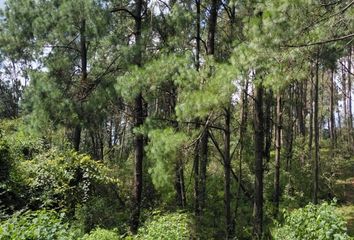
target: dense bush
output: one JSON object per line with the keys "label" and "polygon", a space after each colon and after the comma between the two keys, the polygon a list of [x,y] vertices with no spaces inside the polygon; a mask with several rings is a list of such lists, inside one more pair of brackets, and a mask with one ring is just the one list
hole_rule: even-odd
{"label": "dense bush", "polygon": [[177,213],[162,214],[158,214],[154,216],[144,224],[146,225],[139,229],[139,232],[136,238],[143,240],[151,240],[164,239],[175,240],[190,239],[192,235],[191,227],[192,223],[190,216],[186,213],[181,213],[177,212]]}
{"label": "dense bush", "polygon": [[340,216],[335,213],[335,208],[333,204],[324,203],[320,205],[316,205],[310,204],[303,208],[298,209],[294,210],[289,213],[285,212],[285,220],[284,224],[274,231],[274,239],[289,240],[316,240],[320,239],[325,240],[341,240],[350,239],[346,232],[346,224],[344,220]]}
{"label": "dense bush", "polygon": [[11,163],[10,149],[8,143],[1,138],[1,134],[0,136],[0,182],[2,182],[8,179],[12,162]]}
{"label": "dense bush", "polygon": [[111,181],[106,177],[104,165],[99,162],[92,160],[89,156],[77,153],[73,151],[59,151],[55,149],[50,149],[45,153],[37,155],[34,159],[21,162],[19,169],[23,174],[25,184],[29,186],[32,206],[35,207],[64,208],[73,210],[77,203],[85,202],[88,199],[91,186],[94,182],[107,181]]}
{"label": "dense bush", "polygon": [[63,221],[63,214],[59,214],[54,211],[42,210],[40,211],[28,211],[23,213],[19,212],[15,214],[10,218],[2,222],[0,226],[0,239],[5,240],[48,240],[59,239],[63,240],[78,239],[78,231],[70,228],[69,224]]}
{"label": "dense bush", "polygon": [[[127,209],[118,199],[119,196],[113,194],[114,186],[109,186],[99,185],[94,188],[106,188],[107,192],[102,191],[98,193],[93,193],[96,195],[90,197],[88,201],[82,204],[78,205],[75,210],[75,221],[79,228],[84,232],[89,232],[93,229],[99,226],[99,227],[111,229],[112,228],[117,228],[117,232],[122,233],[126,232],[127,226],[123,223],[128,221],[129,217],[128,211],[124,211]],[[111,193],[107,193],[109,188],[113,189]]]}
{"label": "dense bush", "polygon": [[119,235],[113,230],[109,230],[98,228],[90,232],[90,234],[86,234],[79,240],[116,240],[120,239]]}

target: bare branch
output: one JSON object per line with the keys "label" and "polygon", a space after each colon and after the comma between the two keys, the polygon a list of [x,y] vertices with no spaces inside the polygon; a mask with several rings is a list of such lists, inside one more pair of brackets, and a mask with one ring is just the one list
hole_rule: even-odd
{"label": "bare branch", "polygon": [[291,48],[296,48],[307,47],[317,45],[321,45],[329,43],[343,40],[354,37],[354,33],[351,33],[351,34],[334,38],[320,41],[311,43],[307,43],[296,45],[286,45],[282,47]]}
{"label": "bare branch", "polygon": [[119,7],[115,8],[109,11],[112,13],[119,12],[125,12],[132,16],[134,19],[137,19],[137,17],[134,13],[129,10],[125,8],[122,8]]}

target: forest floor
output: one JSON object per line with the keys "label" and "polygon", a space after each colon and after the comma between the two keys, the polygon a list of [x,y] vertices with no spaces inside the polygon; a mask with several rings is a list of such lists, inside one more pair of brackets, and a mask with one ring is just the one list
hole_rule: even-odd
{"label": "forest floor", "polygon": [[341,189],[343,202],[344,203],[339,206],[338,207],[338,211],[344,216],[346,221],[347,221],[348,234],[353,237],[354,237],[354,176],[343,181],[338,181],[337,186]]}

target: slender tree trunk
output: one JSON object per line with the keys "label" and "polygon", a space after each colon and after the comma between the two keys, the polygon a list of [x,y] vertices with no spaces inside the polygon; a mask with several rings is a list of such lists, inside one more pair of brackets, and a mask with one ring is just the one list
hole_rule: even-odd
{"label": "slender tree trunk", "polygon": [[[200,141],[197,141],[194,151],[194,161],[193,165],[194,173],[194,195],[195,199],[194,208],[195,214],[197,218],[196,228],[198,232],[198,229],[200,221],[201,208],[200,197],[200,183],[199,185],[200,177],[199,169],[200,161],[200,150],[199,152],[200,145]],[[195,67],[196,65],[196,70],[199,71],[200,65],[200,41],[201,43],[200,26],[201,14],[200,12],[201,8],[200,4],[201,6],[200,0],[195,0],[196,8],[196,60]],[[200,128],[199,119],[196,120],[197,123],[196,128]]]}
{"label": "slender tree trunk", "polygon": [[176,173],[175,180],[175,185],[176,193],[177,203],[179,207],[184,208],[186,205],[185,182],[184,184],[184,172],[183,163],[181,159],[180,158],[177,160],[175,172]]}
{"label": "slender tree trunk", "polygon": [[80,150],[81,134],[81,128],[80,124],[77,124],[74,129],[73,144],[74,149],[75,151],[79,151]]}
{"label": "slender tree trunk", "polygon": [[308,84],[308,80],[307,77],[304,81],[304,82],[302,86],[303,87],[302,94],[302,112],[304,124],[305,132],[305,137],[307,133],[306,123],[306,120],[308,112],[307,107],[307,93],[308,89],[307,88]]}
{"label": "slender tree trunk", "polygon": [[297,84],[297,93],[298,93],[296,97],[297,98],[297,102],[296,106],[298,123],[299,125],[299,129],[300,133],[303,138],[305,137],[306,129],[305,124],[305,120],[303,112],[304,106],[303,102],[304,96],[303,82],[301,82]]}
{"label": "slender tree trunk", "polygon": [[[306,143],[306,132],[307,134],[306,127],[306,114],[307,108],[306,110],[306,105],[307,95],[306,97],[307,91],[307,79],[303,80],[305,81],[301,81],[298,85],[298,89],[299,93],[297,98],[298,102],[297,107],[298,107],[297,111],[299,126],[299,130],[302,138],[301,139],[301,147],[304,148]],[[304,166],[307,152],[302,151],[300,155],[301,155],[300,158],[301,166]]]}
{"label": "slender tree trunk", "polygon": [[200,10],[201,12],[201,0],[195,0],[196,8],[197,13],[196,14],[196,51],[196,61],[195,59],[196,70],[199,71],[200,65],[200,53],[201,45],[200,47],[201,39],[201,31],[200,27],[201,15]]}
{"label": "slender tree trunk", "polygon": [[336,140],[335,127],[335,123],[334,106],[335,106],[334,99],[334,90],[334,70],[331,71],[330,84],[330,131],[331,147],[332,157],[335,145]]}
{"label": "slender tree trunk", "polygon": [[293,147],[294,131],[294,127],[293,110],[294,94],[294,90],[292,85],[289,90],[289,95],[287,107],[287,111],[288,119],[286,126],[284,130],[285,134],[284,135],[285,140],[284,138],[285,146],[284,144],[285,152],[286,166],[286,170],[288,173],[291,169],[293,152]]}
{"label": "slender tree trunk", "polygon": [[[209,137],[208,126],[205,127],[200,140],[200,203],[201,213],[203,213],[206,206],[206,201],[207,197],[206,190],[207,165],[208,161],[208,147]],[[208,30],[207,53],[209,55],[214,55],[215,49],[215,38],[217,19],[217,13],[219,4],[219,0],[212,0],[210,13],[208,21]],[[200,39],[200,31],[198,34]],[[206,121],[208,119],[205,119],[205,123]],[[200,24],[198,21],[198,25]],[[200,1],[199,4],[200,6]]]}
{"label": "slender tree trunk", "polygon": [[84,84],[87,84],[87,52],[86,33],[86,21],[84,18],[81,22],[80,33],[80,46],[81,60],[82,76],[81,76],[83,85]]}
{"label": "slender tree trunk", "polygon": [[262,105],[263,107],[263,86],[259,85],[260,86],[256,86],[255,92],[254,123],[254,128],[255,150],[255,180],[254,203],[253,214],[254,218],[254,222],[253,231],[256,239],[261,239],[263,234],[263,155],[264,145],[263,112]]}
{"label": "slender tree trunk", "polygon": [[[82,18],[81,22],[80,31],[80,48],[81,68],[81,86],[84,90],[87,83],[87,74],[88,76],[87,67],[87,52],[86,31],[86,20]],[[76,151],[80,151],[81,134],[81,130],[82,131],[80,123],[77,123],[74,130],[73,144]],[[81,119],[82,109],[81,102],[78,103],[78,109],[77,113],[79,117],[79,119]]]}
{"label": "slender tree trunk", "polygon": [[231,177],[230,179],[231,173],[231,166],[230,145],[231,132],[230,127],[231,119],[231,115],[230,104],[225,110],[225,120],[224,141],[224,196],[225,212],[226,234],[226,239],[230,238],[232,234],[232,229],[231,208],[231,196],[230,187]]}
{"label": "slender tree trunk", "polygon": [[343,103],[344,117],[343,122],[344,127],[348,128],[348,124],[347,109],[347,90],[346,77],[344,66],[342,66],[342,87]]}
{"label": "slender tree trunk", "polygon": [[[175,169],[175,183],[176,197],[177,203],[179,207],[184,208],[186,205],[185,180],[184,182],[184,164],[182,159],[178,156]],[[172,94],[170,96],[169,113],[169,117],[173,117],[175,114],[175,110],[177,98],[177,89],[173,82],[171,82],[170,85],[171,86],[170,90]],[[177,120],[175,120],[173,124],[173,126],[177,132],[179,128]]]}
{"label": "slender tree trunk", "polygon": [[220,3],[218,2],[221,0],[211,0],[211,6],[210,13],[208,21],[208,34],[207,51],[209,55],[214,55],[215,51],[215,38],[217,23],[218,11]]}
{"label": "slender tree trunk", "polygon": [[315,152],[314,167],[313,172],[314,170],[313,189],[313,200],[314,204],[318,204],[318,191],[319,171],[319,122],[318,118],[319,106],[319,61],[317,58],[316,63],[315,75],[314,96],[314,125],[315,139],[314,137],[315,145]]}
{"label": "slender tree trunk", "polygon": [[200,159],[199,152],[199,142],[197,142],[194,152],[194,161],[193,165],[194,175],[194,195],[195,199],[194,208],[195,214],[197,218],[197,229],[198,227],[198,222],[200,221],[199,216],[200,218],[200,198],[199,179],[199,163]]}
{"label": "slender tree trunk", "polygon": [[272,120],[271,117],[272,113],[272,109],[273,93],[274,92],[270,91],[265,94],[266,98],[265,107],[266,107],[265,112],[265,120],[264,127],[265,137],[265,141],[264,158],[265,158],[267,163],[269,163],[270,159],[270,151],[272,143],[272,123],[271,125]]}
{"label": "slender tree trunk", "polygon": [[[137,231],[139,226],[139,222],[141,205],[141,201],[143,181],[142,175],[143,173],[143,158],[144,150],[143,152],[144,146],[144,138],[142,134],[137,133],[135,137],[135,151],[134,174],[134,181],[132,205],[131,226],[130,225],[131,231],[135,234]],[[141,93],[135,98],[135,126],[136,128],[140,127],[143,123],[143,117],[142,98]]]}
{"label": "slender tree trunk", "polygon": [[275,217],[279,216],[278,215],[279,210],[280,192],[280,170],[281,150],[281,139],[282,119],[282,115],[281,96],[279,92],[277,96],[276,111],[276,122],[275,143],[275,159],[274,190],[274,200],[273,198],[275,210],[274,213]]}
{"label": "slender tree trunk", "polygon": [[[239,157],[238,176],[238,180],[239,178],[237,189],[236,205],[235,210],[235,219],[236,219],[238,215],[238,211],[241,199],[242,181],[242,169],[243,161],[244,141],[244,135],[246,134],[247,130],[247,125],[248,111],[247,113],[248,105],[248,95],[247,97],[248,89],[248,84],[249,84],[248,80],[246,80],[244,88],[242,89],[243,91],[241,95],[242,97],[241,121],[240,126],[239,135],[240,133],[239,145],[240,143],[239,153]],[[236,224],[235,223],[235,228],[236,228]],[[236,229],[235,230],[236,233]]]}
{"label": "slender tree trunk", "polygon": [[352,87],[351,76],[352,70],[351,72],[352,64],[352,59],[351,61],[352,55],[352,46],[349,47],[348,66],[348,94],[347,92],[348,98],[348,119],[349,137],[349,146],[351,146],[351,150],[354,151],[353,130],[353,122],[352,103]]}
{"label": "slender tree trunk", "polygon": [[[141,206],[141,201],[143,181],[143,166],[144,144],[144,136],[139,133],[135,133],[135,151],[134,174],[134,182],[132,204],[131,220],[130,227],[131,232],[135,234],[138,231]],[[135,38],[136,44],[138,48],[136,55],[134,57],[135,64],[138,66],[141,66],[141,58],[142,54],[141,49],[142,14],[143,0],[135,0]],[[143,124],[144,118],[143,99],[141,91],[135,98],[134,103],[134,118],[135,122],[134,127],[139,128]]]}
{"label": "slender tree trunk", "polygon": [[309,108],[310,112],[309,127],[309,137],[308,148],[309,154],[308,152],[309,157],[309,161],[312,162],[312,158],[313,132],[313,100],[314,92],[313,88],[314,84],[313,79],[313,70],[311,66],[311,71],[310,88],[310,93]]}
{"label": "slender tree trunk", "polygon": [[206,182],[207,172],[208,152],[208,144],[209,134],[206,126],[200,140],[200,190],[200,204],[201,214],[203,214],[204,210],[206,207],[206,200],[207,196],[206,191]]}

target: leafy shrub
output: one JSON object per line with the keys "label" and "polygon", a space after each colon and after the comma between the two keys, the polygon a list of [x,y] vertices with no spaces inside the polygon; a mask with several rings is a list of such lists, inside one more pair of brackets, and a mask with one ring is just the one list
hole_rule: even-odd
{"label": "leafy shrub", "polygon": [[19,212],[15,214],[10,218],[2,222],[0,226],[0,239],[5,240],[10,240],[14,239],[19,240],[44,240],[63,239],[61,240],[77,239],[78,232],[69,227],[68,223],[64,223],[63,218],[63,214],[59,214],[54,211],[41,210],[39,211],[28,211],[23,213]]}
{"label": "leafy shrub", "polygon": [[298,209],[293,211],[289,213],[285,212],[285,223],[274,231],[274,239],[291,240],[301,240],[305,239],[310,240],[316,240],[320,239],[327,240],[341,240],[350,239],[346,232],[346,222],[342,218],[342,217],[336,214],[334,204],[324,203],[320,205],[316,205],[310,204],[303,208]]}
{"label": "leafy shrub", "polygon": [[15,209],[20,209],[23,205],[21,187],[20,183],[16,182],[15,174],[16,176],[16,165],[14,160],[14,156],[12,153],[10,144],[0,136],[0,219],[4,219],[8,218],[10,214],[12,214]]}
{"label": "leafy shrub", "polygon": [[[95,196],[91,196],[88,201],[82,204],[78,205],[75,210],[75,221],[77,226],[84,232],[89,232],[93,229],[97,227],[108,228],[108,229],[113,228],[119,226],[116,232],[122,233],[126,231],[126,225],[123,223],[128,221],[129,215],[126,210],[123,204],[117,199],[117,195],[113,195],[113,191],[109,193],[101,191],[101,192],[95,194]],[[109,186],[99,185],[94,188],[106,188],[108,192],[109,187],[114,190],[114,186]]]}
{"label": "leafy shrub", "polygon": [[187,213],[183,213],[177,212],[178,213],[161,214],[155,215],[152,219],[147,221],[143,227],[139,229],[139,232],[136,238],[143,240],[149,240],[164,239],[175,240],[190,239],[192,234],[191,231],[191,224],[192,222],[190,217]]}
{"label": "leafy shrub", "polygon": [[113,230],[109,230],[98,228],[90,232],[90,234],[86,234],[79,240],[116,240],[120,239],[120,238],[117,233]]}
{"label": "leafy shrub", "polygon": [[10,153],[10,149],[8,144],[0,137],[0,182],[6,181],[8,179],[10,172],[11,165],[12,163]]}
{"label": "leafy shrub", "polygon": [[84,202],[88,199],[91,185],[95,182],[107,181],[111,181],[111,179],[107,178],[105,172],[107,170],[102,163],[93,160],[88,156],[83,154],[79,154],[73,151],[59,151],[55,149],[50,149],[45,153],[38,155],[32,160],[22,162],[21,166],[24,178],[31,190],[31,201],[34,207],[63,208],[69,208],[74,209],[76,204]]}
{"label": "leafy shrub", "polygon": [[33,158],[33,156],[46,150],[46,145],[44,142],[43,138],[38,137],[27,129],[25,119],[23,118],[17,118],[19,119],[8,120],[4,120],[0,122],[0,127],[3,131],[4,138],[8,143],[10,147],[11,153],[16,161],[19,161],[23,159],[29,159]]}

